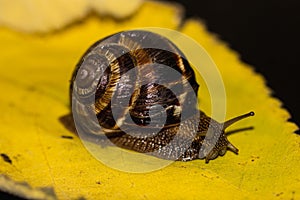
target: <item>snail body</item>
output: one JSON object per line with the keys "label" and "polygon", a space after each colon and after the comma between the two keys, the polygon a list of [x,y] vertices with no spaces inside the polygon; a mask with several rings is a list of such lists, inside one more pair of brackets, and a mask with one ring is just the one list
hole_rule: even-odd
{"label": "snail body", "polygon": [[[184,55],[171,41],[160,35],[147,31],[135,30],[117,33],[101,40],[92,45],[81,58],[73,73],[70,88],[70,99],[74,119],[81,123],[75,127],[86,134],[105,136],[114,144],[120,147],[139,152],[146,153],[165,159],[186,161],[205,158],[206,162],[226,153],[227,148],[238,154],[238,149],[229,142],[224,130],[233,123],[254,114],[253,112],[243,115],[223,123],[216,122],[197,108],[197,95],[199,86],[196,81],[194,72]],[[95,116],[96,120],[90,120],[90,116]],[[166,71],[166,66],[170,69]]]}

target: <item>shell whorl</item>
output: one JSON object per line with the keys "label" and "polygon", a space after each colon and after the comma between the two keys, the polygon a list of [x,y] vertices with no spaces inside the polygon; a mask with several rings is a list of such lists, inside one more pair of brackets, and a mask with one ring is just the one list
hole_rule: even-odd
{"label": "shell whorl", "polygon": [[[197,93],[198,85],[194,78],[194,72],[185,59],[183,54],[175,45],[165,38],[151,32],[137,31],[119,33],[109,40],[101,40],[91,47],[79,62],[73,75],[72,84],[78,75],[76,83],[71,85],[71,93],[75,89],[76,99],[71,104],[82,102],[86,104],[95,102],[95,113],[99,120],[100,125],[106,129],[112,129],[117,130],[116,122],[112,116],[111,107],[111,99],[114,94],[121,102],[124,95],[130,95],[131,97],[128,107],[123,110],[129,112],[134,122],[140,125],[147,125],[149,120],[149,116],[148,112],[150,107],[159,104],[168,109],[167,125],[175,124],[180,119],[175,119],[180,117],[176,109],[179,105],[179,100],[176,98],[186,98],[190,92]],[[167,80],[170,77],[162,77],[160,66],[154,66],[158,63],[170,67],[183,75],[180,80]],[[150,83],[141,86],[135,85],[136,79],[135,75],[141,75]],[[120,83],[120,78],[131,69],[136,70],[135,74],[130,74],[124,81]],[[169,82],[168,88],[155,83],[162,78]],[[189,84],[193,87],[193,91],[184,91],[184,87],[177,87],[181,83],[182,85]],[[182,96],[176,97],[170,89],[174,88],[175,86],[177,90],[182,90]],[[154,72],[150,67],[146,66],[151,64],[158,69]],[[143,47],[144,43],[148,47]],[[157,48],[149,48],[153,46]]]}

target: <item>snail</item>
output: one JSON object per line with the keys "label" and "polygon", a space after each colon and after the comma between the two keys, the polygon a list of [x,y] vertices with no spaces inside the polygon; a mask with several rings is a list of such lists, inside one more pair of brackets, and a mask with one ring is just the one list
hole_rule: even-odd
{"label": "snail", "polygon": [[[238,154],[238,149],[228,141],[225,130],[230,125],[240,120],[255,115],[251,112],[221,123],[209,117],[197,107],[197,95],[199,86],[196,81],[195,74],[185,56],[173,42],[159,34],[143,30],[131,30],[117,33],[100,40],[94,44],[87,50],[78,63],[72,75],[70,87],[70,102],[77,130],[88,135],[105,136],[116,146],[142,153],[147,153],[163,159],[183,161],[188,161],[196,159],[205,159],[206,163],[219,156],[223,156],[228,149]],[[166,65],[170,70],[165,70]]]}

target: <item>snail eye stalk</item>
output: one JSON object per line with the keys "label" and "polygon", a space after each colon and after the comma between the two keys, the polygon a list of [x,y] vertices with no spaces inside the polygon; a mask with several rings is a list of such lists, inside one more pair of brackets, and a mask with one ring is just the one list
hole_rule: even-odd
{"label": "snail eye stalk", "polygon": [[223,125],[223,130],[224,130],[230,126],[231,125],[241,120],[255,115],[255,114],[252,110],[251,112],[238,116],[229,120],[224,122]]}

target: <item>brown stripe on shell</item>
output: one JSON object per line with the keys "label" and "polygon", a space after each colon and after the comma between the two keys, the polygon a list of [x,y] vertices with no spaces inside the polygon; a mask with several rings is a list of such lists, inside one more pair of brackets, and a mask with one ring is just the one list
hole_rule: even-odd
{"label": "brown stripe on shell", "polygon": [[[120,70],[129,69],[130,69],[134,67],[134,65],[131,58],[128,54],[123,55],[118,52],[123,51],[127,51],[129,50],[121,46],[113,44],[109,44],[111,45],[100,46],[100,48],[95,48],[95,53],[102,55],[104,54],[110,64],[109,66],[108,66],[110,70],[109,79],[106,85],[104,86],[105,90],[96,93],[95,104],[96,113],[98,114],[109,104],[113,94],[116,88],[116,86],[119,81],[122,71]],[[101,86],[101,82],[100,81],[99,87]],[[124,56],[127,56],[125,60]],[[126,61],[126,63],[123,62]],[[96,95],[99,94],[99,96]]]}

